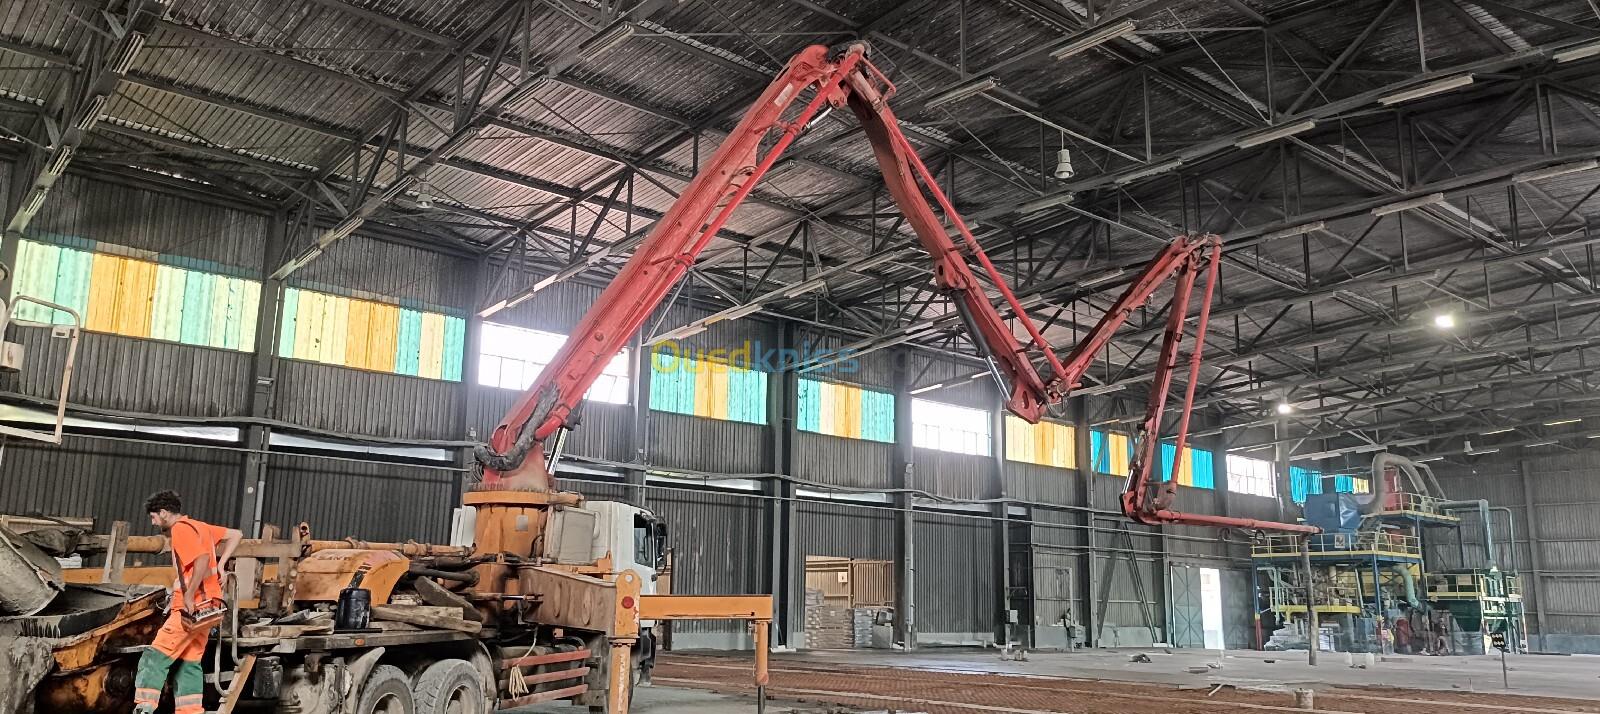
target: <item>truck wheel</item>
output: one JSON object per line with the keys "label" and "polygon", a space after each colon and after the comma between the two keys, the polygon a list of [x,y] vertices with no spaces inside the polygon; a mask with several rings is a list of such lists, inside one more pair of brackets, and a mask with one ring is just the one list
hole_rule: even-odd
{"label": "truck wheel", "polygon": [[458,659],[447,659],[432,664],[422,673],[413,689],[417,714],[486,714],[484,687],[477,668],[467,661]]}
{"label": "truck wheel", "polygon": [[390,665],[380,665],[375,667],[362,686],[362,690],[355,712],[359,714],[415,714],[417,710],[410,686],[410,680],[402,670]]}

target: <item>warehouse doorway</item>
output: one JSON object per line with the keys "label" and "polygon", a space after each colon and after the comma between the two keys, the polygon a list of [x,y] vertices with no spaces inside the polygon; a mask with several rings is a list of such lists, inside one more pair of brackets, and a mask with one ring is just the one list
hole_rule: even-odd
{"label": "warehouse doorway", "polygon": [[892,641],[894,571],[892,561],[807,555],[806,559],[805,586],[805,642],[808,649],[849,649],[890,648]]}
{"label": "warehouse doorway", "polygon": [[1223,649],[1225,640],[1225,623],[1223,615],[1223,599],[1222,576],[1219,569],[1174,563],[1171,568],[1170,589],[1170,624],[1171,642],[1174,646],[1213,649]]}

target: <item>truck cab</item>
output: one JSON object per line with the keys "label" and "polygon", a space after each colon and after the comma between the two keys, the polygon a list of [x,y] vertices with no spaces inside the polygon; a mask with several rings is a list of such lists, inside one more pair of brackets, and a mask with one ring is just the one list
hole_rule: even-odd
{"label": "truck cab", "polygon": [[591,553],[596,562],[610,554],[614,572],[632,570],[642,582],[641,592],[646,595],[667,594],[664,585],[660,580],[665,574],[666,556],[666,528],[664,523],[648,510],[625,503],[612,501],[587,501],[584,508],[595,513],[596,517]]}

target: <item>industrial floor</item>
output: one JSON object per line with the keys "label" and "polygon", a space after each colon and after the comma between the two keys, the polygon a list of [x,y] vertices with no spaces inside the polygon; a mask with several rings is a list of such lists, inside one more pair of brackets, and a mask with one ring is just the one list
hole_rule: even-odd
{"label": "industrial floor", "polygon": [[[774,656],[767,711],[773,714],[820,714],[839,711],[924,712],[931,714],[1218,714],[1229,711],[1294,712],[1293,689],[1317,689],[1314,711],[1377,714],[1496,714],[1537,712],[1541,714],[1600,714],[1600,657],[1514,656],[1508,659],[1512,689],[1503,689],[1498,657],[1403,657],[1362,670],[1347,666],[1341,653],[1323,653],[1320,667],[1307,666],[1304,653],[1229,652],[1219,662],[1216,652],[1126,649],[1063,653],[1033,653],[1026,662],[1001,661],[994,650],[926,651],[909,654],[883,651],[812,652]],[[633,711],[645,714],[731,714],[755,711],[748,653],[674,654],[663,657],[655,673],[655,686],[638,690]],[[1130,662],[1132,654],[1149,653],[1150,663]],[[573,711],[560,706],[548,708],[548,714]],[[1206,673],[1189,673],[1190,667],[1205,667]],[[544,706],[527,712],[547,712]]]}

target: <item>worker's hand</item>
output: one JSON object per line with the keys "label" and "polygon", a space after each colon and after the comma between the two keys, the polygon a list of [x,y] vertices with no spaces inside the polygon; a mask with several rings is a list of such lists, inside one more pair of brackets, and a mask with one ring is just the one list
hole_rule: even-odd
{"label": "worker's hand", "polygon": [[195,610],[195,605],[193,597],[188,592],[183,593],[182,601],[184,606],[183,609],[186,612],[193,613]]}

